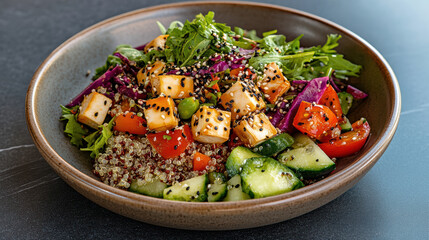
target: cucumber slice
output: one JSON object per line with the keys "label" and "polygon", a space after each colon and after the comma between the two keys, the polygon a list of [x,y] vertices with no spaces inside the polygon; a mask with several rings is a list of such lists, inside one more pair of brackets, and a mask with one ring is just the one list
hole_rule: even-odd
{"label": "cucumber slice", "polygon": [[220,183],[224,183],[226,182],[226,178],[224,174],[219,172],[211,172],[208,174],[209,182],[212,184],[216,182]]}
{"label": "cucumber slice", "polygon": [[308,136],[301,134],[295,135],[295,142],[292,146],[293,149],[282,153],[278,156],[279,161],[300,174],[304,178],[315,178],[327,174],[335,169],[335,163],[313,142]]}
{"label": "cucumber slice", "polygon": [[138,181],[137,180],[133,180],[130,185],[129,191],[149,196],[160,198],[162,198],[164,189],[167,188],[167,184],[162,182],[158,179],[154,179],[153,181],[142,185],[138,185]]}
{"label": "cucumber slice", "polygon": [[250,196],[242,191],[241,177],[237,174],[228,181],[227,186],[227,194],[223,201],[238,201],[243,200],[250,199]]}
{"label": "cucumber slice", "polygon": [[353,102],[353,97],[350,93],[344,92],[340,92],[339,91],[338,96],[342,110],[343,114],[346,115],[347,115],[349,110],[351,109]]}
{"label": "cucumber slice", "polygon": [[248,193],[251,197],[258,198],[272,196],[291,191],[304,186],[304,185],[298,178],[292,170],[274,159],[266,157],[249,158],[244,165],[241,174],[244,192]]}
{"label": "cucumber slice", "polygon": [[294,139],[290,135],[286,133],[282,133],[263,142],[253,148],[253,152],[266,156],[272,156],[277,154],[289,147],[294,143]]}
{"label": "cucumber slice", "polygon": [[165,189],[164,188],[163,194],[163,198],[165,199],[181,201],[202,202],[207,200],[207,188],[208,180],[207,173],[203,175],[199,176],[183,181]]}
{"label": "cucumber slice", "polygon": [[208,202],[215,202],[220,201],[226,196],[227,192],[227,184],[225,183],[218,183],[216,180],[216,182],[209,185],[210,186],[208,192],[208,199],[207,197]]}
{"label": "cucumber slice", "polygon": [[352,126],[348,118],[344,116],[342,117],[347,121],[344,123],[340,124],[341,130],[343,132],[351,131],[352,130]]}
{"label": "cucumber slice", "polygon": [[246,159],[254,157],[261,157],[261,155],[253,152],[249,149],[245,147],[239,146],[234,149],[231,152],[227,160],[226,164],[225,164],[228,175],[231,177],[235,176],[235,175],[240,173],[242,165],[245,163]]}

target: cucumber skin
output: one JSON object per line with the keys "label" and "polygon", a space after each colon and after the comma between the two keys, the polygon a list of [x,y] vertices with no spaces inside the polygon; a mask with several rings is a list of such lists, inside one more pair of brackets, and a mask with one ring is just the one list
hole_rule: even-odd
{"label": "cucumber skin", "polygon": [[[295,142],[292,146],[293,149],[288,152],[280,153],[277,158],[280,162],[288,167],[294,171],[304,179],[313,179],[327,174],[335,170],[336,166],[335,164],[310,138],[301,134],[297,134],[299,135],[295,135]],[[293,155],[294,151],[298,152],[297,156],[298,155],[308,154],[306,149],[310,144],[314,152],[319,151],[324,155],[326,155],[322,157],[329,159],[333,164],[322,169],[318,169],[302,168],[294,166],[290,163],[289,156]],[[299,151],[303,151],[300,154]]]}
{"label": "cucumber skin", "polygon": [[[132,182],[130,186],[129,191],[144,195],[145,195],[158,198],[163,198],[163,192],[166,187],[167,189],[167,184],[163,183],[158,180],[154,180],[154,181],[142,186],[138,186],[137,182],[136,180]],[[162,190],[161,188],[159,189],[160,191],[155,192],[150,189],[154,187],[156,188],[160,187],[163,186]],[[157,185],[159,186],[154,186]]]}
{"label": "cucumber skin", "polygon": [[[296,175],[293,171],[283,164],[274,159],[267,157],[257,157],[248,159],[246,163],[243,167],[243,170],[241,174],[243,186],[243,191],[248,194],[252,198],[259,198],[277,195],[284,193],[289,192],[294,190],[305,186]],[[277,191],[270,191],[270,189],[264,189],[263,192],[256,192],[254,188],[252,188],[252,178],[254,178],[256,174],[267,175],[267,179],[275,177],[268,173],[271,171],[275,173],[280,174],[279,169],[283,173],[287,173],[279,177],[288,178],[288,182],[292,184],[291,188],[278,189]],[[275,186],[280,186],[280,182]],[[262,169],[265,172],[261,172]],[[289,178],[287,174],[291,176]],[[278,178],[279,176],[274,176]],[[292,183],[289,181],[293,181]]]}
{"label": "cucumber skin", "polygon": [[[227,193],[223,201],[237,201],[250,199],[250,196],[246,193],[242,191],[242,183],[240,175],[236,175],[230,179],[227,184]],[[239,187],[238,188],[234,187],[238,184],[239,184]]]}
{"label": "cucumber skin", "polygon": [[279,153],[289,147],[294,143],[294,138],[288,134],[286,133],[282,133],[263,142],[259,144],[253,148],[253,152],[255,152],[262,155],[270,157]]}
{"label": "cucumber skin", "polygon": [[[208,202],[213,202],[222,201],[225,197],[227,194],[227,185],[226,183],[218,184],[214,183],[210,189],[208,191],[208,196],[207,198]],[[216,192],[214,191],[219,192],[215,195],[213,195],[213,192]]]}
{"label": "cucumber skin", "polygon": [[232,150],[229,156],[225,165],[227,172],[230,177],[232,177],[240,173],[242,165],[245,163],[246,159],[253,157],[261,157],[262,155],[253,152],[249,149],[245,147],[241,146],[237,146],[236,148]]}
{"label": "cucumber skin", "polygon": [[[189,179],[188,179],[177,184],[181,184],[180,186],[174,185],[164,189],[163,196],[164,199],[180,201],[201,202],[203,202],[207,200],[207,190],[208,178],[207,174],[206,174]],[[181,194],[182,191],[186,191],[187,190],[183,190],[183,185],[188,183],[190,179],[191,180],[195,180],[195,178],[203,178],[202,180],[201,189],[200,189],[196,191],[200,191],[200,193],[197,198],[193,199],[189,197],[190,195],[185,194]],[[173,190],[176,189],[179,193],[175,192],[171,194],[172,193],[168,193],[169,190]]]}

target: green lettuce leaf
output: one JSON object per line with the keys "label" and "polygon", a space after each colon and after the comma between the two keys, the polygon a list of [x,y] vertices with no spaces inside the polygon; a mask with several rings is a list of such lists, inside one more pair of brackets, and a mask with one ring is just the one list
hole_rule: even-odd
{"label": "green lettuce leaf", "polygon": [[81,124],[77,122],[77,113],[79,106],[76,106],[72,108],[67,108],[61,105],[62,113],[62,115],[60,119],[62,121],[67,121],[64,132],[66,134],[71,138],[71,143],[76,146],[79,147],[83,146],[83,141],[82,143],[83,138],[88,132],[88,130]]}
{"label": "green lettuce leaf", "polygon": [[113,134],[111,130],[113,126],[115,118],[112,118],[107,125],[102,125],[100,126],[100,130],[93,133],[84,138],[84,140],[88,143],[86,148],[82,148],[79,150],[83,151],[87,151],[91,152],[90,157],[94,158],[98,157],[99,153],[103,150],[105,145],[106,145],[108,140]]}

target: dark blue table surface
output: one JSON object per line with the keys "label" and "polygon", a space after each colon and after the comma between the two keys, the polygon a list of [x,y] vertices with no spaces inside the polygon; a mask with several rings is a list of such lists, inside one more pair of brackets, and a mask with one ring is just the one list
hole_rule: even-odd
{"label": "dark blue table surface", "polygon": [[89,1],[46,0],[1,0],[0,5],[0,101],[0,129],[1,133],[0,144],[0,238],[16,239],[119,238],[240,238],[257,239],[261,238],[326,239],[429,239],[429,129],[428,77],[429,63],[429,0],[404,1],[400,0],[363,0],[349,1],[339,0],[263,1],[270,3],[294,8],[315,14],[344,26],[369,42],[386,58],[397,75],[402,93],[402,114],[395,137],[385,153],[371,171],[353,188],[332,202],[314,211],[292,220],[260,228],[223,232],[203,232],[176,230],[142,223],[120,216],[100,207],[83,197],[59,178],[38,153],[27,130],[25,119],[25,94],[31,78],[38,65],[61,43],[81,30],[102,20],[132,10],[175,1],[151,1],[141,0],[125,1],[103,0]]}

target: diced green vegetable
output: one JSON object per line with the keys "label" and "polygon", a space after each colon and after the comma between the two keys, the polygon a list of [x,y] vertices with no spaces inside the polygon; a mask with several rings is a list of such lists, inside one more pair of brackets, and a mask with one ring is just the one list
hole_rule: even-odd
{"label": "diced green vegetable", "polygon": [[335,169],[335,164],[313,141],[307,136],[302,134],[298,134],[294,136],[295,138],[295,142],[292,146],[292,150],[285,151],[278,156],[279,161],[300,174],[303,178],[313,178],[321,176],[327,174]]}
{"label": "diced green vegetable", "polygon": [[165,199],[181,201],[202,202],[207,200],[207,190],[208,178],[207,173],[203,175],[199,176],[183,181],[165,189],[164,188],[163,194],[163,198]]}
{"label": "diced green vegetable", "polygon": [[247,193],[254,198],[259,198],[271,196],[291,191],[304,186],[304,185],[298,178],[293,171],[276,160],[268,157],[249,158],[244,165],[241,174],[243,185],[243,191]]}
{"label": "diced green vegetable", "polygon": [[132,181],[130,186],[129,191],[134,192],[145,195],[160,198],[162,198],[164,189],[167,188],[167,184],[166,184],[162,182],[158,179],[155,179],[151,182],[149,182],[145,184],[139,185],[137,180]]}
{"label": "diced green vegetable", "polygon": [[277,154],[289,147],[294,143],[294,139],[290,135],[286,133],[282,133],[263,142],[259,144],[253,148],[253,152],[266,156],[272,156]]}
{"label": "diced green vegetable", "polygon": [[208,190],[208,196],[207,198],[208,202],[214,202],[221,201],[226,196],[227,192],[227,184],[225,183],[221,183],[215,182],[208,185],[210,186]]}
{"label": "diced green vegetable", "polygon": [[247,159],[254,157],[261,157],[262,155],[253,152],[249,149],[240,145],[232,150],[229,156],[225,165],[226,167],[227,172],[230,177],[232,177],[235,175],[240,173],[242,165],[246,162]]}
{"label": "diced green vegetable", "polygon": [[224,174],[219,172],[211,172],[208,174],[209,182],[212,183],[218,182],[222,183],[226,182],[226,178]]}
{"label": "diced green vegetable", "polygon": [[342,133],[343,132],[351,131],[352,130],[352,126],[348,118],[344,116],[342,117],[344,118],[346,122],[345,123],[341,123],[340,125]]}
{"label": "diced green vegetable", "polygon": [[191,118],[193,114],[197,111],[200,105],[198,100],[193,97],[189,97],[182,100],[178,105],[178,111],[180,118],[186,120]]}
{"label": "diced green vegetable", "polygon": [[341,107],[343,114],[347,115],[348,113],[348,112],[352,106],[353,101],[353,97],[350,93],[344,92],[339,92],[338,95]]}
{"label": "diced green vegetable", "polygon": [[227,194],[223,201],[238,201],[243,200],[250,199],[250,196],[242,191],[242,184],[240,175],[237,174],[228,181],[227,186]]}

